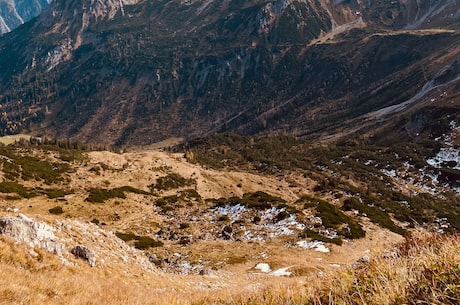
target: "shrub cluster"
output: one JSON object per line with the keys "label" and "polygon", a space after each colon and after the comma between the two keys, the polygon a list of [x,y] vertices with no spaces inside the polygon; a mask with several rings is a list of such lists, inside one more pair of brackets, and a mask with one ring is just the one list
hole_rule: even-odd
{"label": "shrub cluster", "polygon": [[126,199],[126,192],[134,193],[137,194],[150,195],[150,193],[145,191],[134,188],[130,186],[125,186],[112,189],[96,188],[92,188],[89,190],[89,194],[85,201],[93,203],[102,203],[109,199],[116,198]]}
{"label": "shrub cluster", "polygon": [[169,174],[163,177],[158,178],[155,185],[151,186],[153,189],[160,190],[167,190],[190,186],[196,183],[197,182],[193,179],[189,178],[187,179],[183,177],[176,173],[169,173]]}
{"label": "shrub cluster", "polygon": [[130,233],[116,232],[115,235],[119,238],[126,242],[134,241],[134,247],[141,250],[145,250],[152,247],[159,247],[163,246],[163,242],[155,240],[148,236],[140,236],[133,234],[135,233]]}

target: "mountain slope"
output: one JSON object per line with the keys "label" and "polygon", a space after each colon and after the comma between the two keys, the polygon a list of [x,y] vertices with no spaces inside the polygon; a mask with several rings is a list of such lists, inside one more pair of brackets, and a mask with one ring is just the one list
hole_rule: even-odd
{"label": "mountain slope", "polygon": [[[111,144],[147,144],[174,136],[193,137],[224,131],[236,131],[248,134],[272,132],[285,132],[303,135],[317,135],[322,132],[335,133],[342,123],[382,108],[407,101],[417,94],[424,84],[460,56],[458,31],[459,5],[454,1],[368,1],[285,0],[267,1],[110,1],[106,2],[94,1],[73,2],[62,0],[55,2],[49,12],[0,40],[1,88],[0,100],[4,111],[0,124],[2,133],[14,133],[24,130],[40,135]],[[452,85],[446,92],[452,98],[458,93]]]}
{"label": "mountain slope", "polygon": [[[417,152],[403,144],[389,147],[360,143],[343,143],[339,145],[321,145],[292,137],[263,137],[246,138],[234,135],[221,135],[196,142],[187,152],[172,153],[149,150],[121,153],[69,149],[74,143],[62,142],[57,146],[31,139],[15,145],[1,146],[0,219],[0,267],[5,274],[0,279],[1,304],[18,304],[27,300],[31,304],[195,304],[244,304],[248,303],[303,304],[311,298],[329,303],[330,297],[339,300],[348,295],[354,302],[357,288],[367,289],[361,296],[370,301],[377,297],[394,300],[378,285],[367,285],[379,280],[384,284],[394,283],[406,292],[395,296],[399,299],[421,299],[416,293],[433,292],[433,284],[457,284],[459,239],[446,233],[460,230],[460,209],[457,196],[439,178],[436,183],[425,177],[436,174],[426,165],[424,148],[417,145]],[[346,277],[330,283],[325,275],[336,272]],[[438,289],[453,298],[458,296],[458,290]],[[405,240],[402,235],[410,236],[400,248],[394,244]],[[289,295],[279,294],[280,287],[288,289]],[[428,274],[430,281],[429,290],[424,279]],[[320,284],[310,292],[311,283]],[[76,247],[86,251],[76,255]],[[378,279],[373,277],[378,268]]]}
{"label": "mountain slope", "polygon": [[20,25],[26,22],[39,15],[44,8],[48,6],[51,2],[51,0],[33,0],[29,1],[11,0],[0,0],[0,35],[9,32]]}

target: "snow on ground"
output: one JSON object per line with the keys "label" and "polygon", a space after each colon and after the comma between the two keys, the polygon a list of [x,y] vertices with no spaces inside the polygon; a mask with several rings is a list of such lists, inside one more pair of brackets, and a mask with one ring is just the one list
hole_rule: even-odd
{"label": "snow on ground", "polygon": [[310,241],[312,242],[304,241],[300,241],[296,243],[296,247],[297,246],[304,249],[313,249],[316,251],[323,253],[329,253],[330,251],[330,249],[325,246],[324,247],[324,243],[320,241]]}
{"label": "snow on ground", "polygon": [[460,149],[458,148],[452,147],[448,147],[446,148],[441,148],[439,152],[434,157],[427,160],[427,163],[432,166],[438,168],[440,168],[444,166],[444,164],[450,163],[454,163],[455,161],[455,165],[450,168],[457,170],[460,170]]}
{"label": "snow on ground", "polygon": [[215,208],[214,211],[215,212],[220,215],[226,215],[233,220],[234,218],[235,220],[240,219],[240,218],[242,214],[248,211],[248,209],[242,205],[239,204],[235,205]]}
{"label": "snow on ground", "polygon": [[[458,170],[460,170],[460,148],[455,146],[453,141],[457,137],[460,132],[460,126],[456,126],[456,121],[451,121],[450,123],[451,133],[442,136],[435,139],[435,140],[443,143],[446,147],[441,148],[439,152],[434,157],[427,160],[427,163],[432,166],[438,168],[445,167],[447,163],[449,165],[448,167]],[[454,163],[456,165],[450,165]]]}
{"label": "snow on ground", "polygon": [[258,263],[254,268],[258,270],[259,270],[264,273],[268,273],[271,272],[271,266],[270,268],[269,264],[265,263]]}
{"label": "snow on ground", "polygon": [[[251,209],[239,204],[237,205],[213,208],[211,211],[219,215],[225,215],[229,217],[232,222],[243,220],[253,219],[256,216],[260,217],[260,223],[252,224],[250,228],[245,227],[245,232],[240,238],[244,240],[262,241],[267,237],[272,238],[282,236],[294,235],[299,231],[305,230],[306,226],[303,222],[298,221],[295,214],[287,214],[287,213],[286,208],[282,208],[274,207],[260,211],[256,209]],[[277,219],[282,213],[286,213],[285,219]]]}
{"label": "snow on ground", "polygon": [[283,267],[285,268],[281,268],[276,270],[271,273],[270,274],[270,275],[278,277],[281,276],[288,276],[292,275],[292,272],[286,271],[291,267]]}

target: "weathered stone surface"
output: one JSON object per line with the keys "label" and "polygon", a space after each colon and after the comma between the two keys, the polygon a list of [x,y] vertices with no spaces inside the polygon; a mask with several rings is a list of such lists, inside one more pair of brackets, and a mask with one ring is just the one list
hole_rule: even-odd
{"label": "weathered stone surface", "polygon": [[71,253],[76,257],[85,260],[91,267],[95,267],[96,265],[96,255],[91,250],[86,247],[82,245],[76,245],[71,251]]}
{"label": "weathered stone surface", "polygon": [[60,243],[54,234],[55,229],[45,223],[33,220],[24,215],[21,214],[17,217],[6,216],[0,219],[0,234],[8,236],[12,238],[17,242],[22,242],[27,244],[32,247],[37,247],[49,252],[54,253],[60,256],[65,248],[64,245]]}

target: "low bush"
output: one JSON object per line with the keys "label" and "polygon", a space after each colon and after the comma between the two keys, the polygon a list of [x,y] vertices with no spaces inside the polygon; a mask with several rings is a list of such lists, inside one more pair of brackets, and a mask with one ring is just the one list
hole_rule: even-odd
{"label": "low bush", "polygon": [[356,197],[348,198],[344,201],[343,209],[348,210],[357,210],[361,213],[366,214],[369,219],[373,222],[379,225],[384,228],[386,228],[393,232],[403,235],[407,233],[404,229],[396,225],[384,211],[380,210],[380,208],[376,206],[372,207],[368,205],[363,203]]}
{"label": "low bush", "polygon": [[304,238],[306,237],[310,238],[314,240],[322,241],[323,242],[330,243],[338,245],[342,245],[343,242],[341,238],[329,238],[322,235],[312,230],[307,229],[299,235],[300,238]]}
{"label": "low bush", "polygon": [[163,177],[158,178],[155,185],[151,186],[153,189],[160,190],[167,190],[174,189],[182,187],[190,186],[196,183],[197,182],[193,179],[189,178],[190,179],[187,179],[175,173],[169,173],[169,174]]}
{"label": "low bush", "polygon": [[49,213],[53,214],[58,215],[62,214],[64,212],[62,207],[60,206],[56,206],[56,207],[49,209]]}
{"label": "low bush", "polygon": [[115,235],[119,238],[126,242],[130,242],[134,240],[134,247],[141,250],[145,250],[150,248],[153,247],[159,247],[163,246],[163,242],[155,240],[148,236],[140,236],[133,234],[135,233],[130,233],[116,232]]}
{"label": "low bush", "polygon": [[54,189],[43,189],[39,192],[47,196],[48,198],[53,199],[66,196],[67,195],[72,194],[75,192],[72,190]]}
{"label": "low bush", "polygon": [[322,225],[326,228],[332,228],[338,231],[336,232],[346,238],[352,239],[356,239],[361,238],[365,236],[365,232],[362,228],[360,224],[350,217],[341,211],[338,207],[323,200],[307,196],[303,196],[297,203],[304,203],[304,208],[313,208],[316,210],[314,215],[322,219]]}
{"label": "low bush", "polygon": [[37,196],[38,194],[31,190],[16,182],[8,181],[4,181],[0,183],[0,193],[4,193],[9,194],[14,193],[23,198],[31,198]]}
{"label": "low bush", "polygon": [[135,248],[139,249],[140,250],[144,250],[148,249],[152,247],[160,247],[164,245],[163,242],[155,240],[147,236],[140,236],[134,244]]}
{"label": "low bush", "polygon": [[261,210],[264,209],[268,209],[272,207],[287,207],[285,203],[286,201],[279,197],[277,197],[261,191],[258,191],[254,193],[245,193],[242,198],[237,197],[223,198],[208,200],[213,202],[215,207],[222,207],[230,205],[236,205],[240,204],[248,208],[252,208]]}
{"label": "low bush", "polygon": [[109,199],[116,198],[126,199],[125,193],[128,192],[139,194],[150,195],[150,193],[134,188],[130,186],[122,186],[124,187],[113,188],[115,189],[94,188],[90,189],[88,197],[87,196],[86,201],[93,203],[102,203]]}

